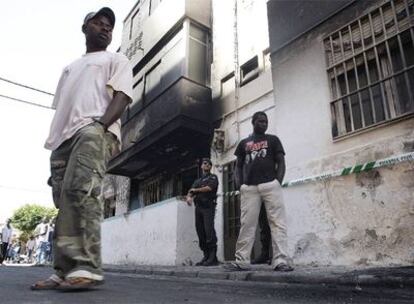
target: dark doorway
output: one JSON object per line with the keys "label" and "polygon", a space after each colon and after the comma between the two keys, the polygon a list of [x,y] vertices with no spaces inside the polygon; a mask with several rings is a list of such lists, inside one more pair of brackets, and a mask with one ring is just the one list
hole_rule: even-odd
{"label": "dark doorway", "polygon": [[240,196],[234,194],[235,188],[234,178],[235,170],[235,162],[231,162],[223,167],[223,205],[224,239],[224,260],[234,260],[235,248],[236,243],[239,232],[240,226]]}
{"label": "dark doorway", "polygon": [[[224,260],[235,260],[235,248],[240,228],[240,195],[235,195],[235,184],[234,180],[235,174],[235,161],[231,162],[223,167],[223,211],[224,233]],[[255,241],[252,250],[251,259],[253,259],[260,254],[261,249],[260,238],[260,229],[256,229]]]}

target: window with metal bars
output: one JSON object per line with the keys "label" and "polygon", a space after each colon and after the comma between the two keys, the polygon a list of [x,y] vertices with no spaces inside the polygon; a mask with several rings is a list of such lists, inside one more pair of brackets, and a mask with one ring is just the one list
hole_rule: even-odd
{"label": "window with metal bars", "polygon": [[147,180],[142,183],[142,201],[146,207],[147,206],[153,204],[157,202],[161,201],[162,190],[161,187],[161,178],[159,177],[155,177],[157,178],[152,178]]}
{"label": "window with metal bars", "polygon": [[334,138],[348,134],[414,113],[414,0],[391,0],[378,7],[374,8],[371,12],[365,15],[336,31],[324,39],[328,78],[330,83],[331,91],[332,134]]}
{"label": "window with metal bars", "polygon": [[180,171],[181,172],[159,174],[148,178],[144,180],[131,179],[129,199],[130,197],[129,210],[133,210],[138,208],[142,208],[176,196],[185,196],[195,180],[199,177],[198,172],[198,165],[191,165],[191,166]]}

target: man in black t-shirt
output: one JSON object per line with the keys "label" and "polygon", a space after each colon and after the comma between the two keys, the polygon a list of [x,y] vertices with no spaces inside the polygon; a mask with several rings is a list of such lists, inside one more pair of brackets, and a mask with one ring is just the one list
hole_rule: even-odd
{"label": "man in black t-shirt", "polygon": [[236,187],[240,188],[241,202],[241,215],[240,219],[241,225],[236,247],[236,261],[227,265],[227,268],[234,270],[247,270],[250,263],[250,256],[253,245],[262,201],[265,206],[272,237],[273,256],[272,265],[275,271],[291,271],[294,269],[288,264],[287,247],[286,218],[281,185],[284,177],[285,171],[284,149],[278,137],[274,135],[265,134],[268,126],[268,122],[267,115],[263,112],[256,112],[253,116],[252,121],[254,133],[241,141],[236,148],[235,155],[237,156],[236,177]]}
{"label": "man in black t-shirt", "polygon": [[214,227],[214,221],[216,206],[216,197],[218,185],[218,179],[216,175],[210,173],[212,165],[211,159],[203,158],[201,168],[203,173],[202,177],[196,180],[188,192],[186,201],[190,206],[193,200],[195,204],[195,221],[196,229],[199,240],[199,246],[203,253],[204,254],[202,260],[195,265],[199,266],[213,266],[218,264],[216,253],[217,253],[217,239]]}

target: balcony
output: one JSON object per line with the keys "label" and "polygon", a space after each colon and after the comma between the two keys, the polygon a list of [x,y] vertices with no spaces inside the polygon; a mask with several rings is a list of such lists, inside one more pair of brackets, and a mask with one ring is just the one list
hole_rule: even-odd
{"label": "balcony", "polygon": [[211,123],[211,92],[209,88],[192,81],[184,77],[180,78],[145,105],[137,104],[135,109],[122,127],[123,147],[122,152],[112,159],[109,164],[109,173],[142,179],[162,171],[178,168],[187,162],[206,155],[209,150],[212,133]]}

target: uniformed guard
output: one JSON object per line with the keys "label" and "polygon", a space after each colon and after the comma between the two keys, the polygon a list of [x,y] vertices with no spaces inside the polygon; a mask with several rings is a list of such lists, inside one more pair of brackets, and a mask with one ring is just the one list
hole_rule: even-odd
{"label": "uniformed guard", "polygon": [[216,207],[216,200],[218,184],[218,180],[216,175],[211,173],[212,163],[209,158],[203,158],[201,166],[203,176],[196,180],[188,192],[186,200],[189,205],[194,201],[195,205],[195,221],[196,229],[199,240],[199,246],[204,255],[201,261],[195,264],[198,266],[211,266],[218,265],[218,262],[216,254],[217,250],[217,239],[214,227],[214,222]]}

